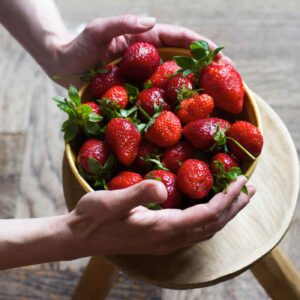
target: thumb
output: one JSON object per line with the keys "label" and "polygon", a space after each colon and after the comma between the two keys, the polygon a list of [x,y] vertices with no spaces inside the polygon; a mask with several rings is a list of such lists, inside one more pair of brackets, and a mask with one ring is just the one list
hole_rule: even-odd
{"label": "thumb", "polygon": [[107,42],[116,37],[125,34],[135,34],[142,33],[149,30],[154,27],[156,19],[152,17],[140,17],[135,15],[129,14],[117,16],[101,19],[103,18],[94,19],[87,27],[85,31],[88,34],[96,41],[100,38],[102,43]]}
{"label": "thumb", "polygon": [[115,212],[118,215],[124,216],[132,209],[138,206],[143,205],[150,203],[160,203],[164,202],[167,198],[167,192],[166,188],[163,183],[153,180],[145,180],[128,188],[120,190],[111,191],[107,192],[106,200],[110,210]]}

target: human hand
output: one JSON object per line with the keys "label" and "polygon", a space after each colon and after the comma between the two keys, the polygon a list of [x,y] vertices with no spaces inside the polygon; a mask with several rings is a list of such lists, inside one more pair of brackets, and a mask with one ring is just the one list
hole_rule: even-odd
{"label": "human hand", "polygon": [[[105,18],[98,18],[90,22],[83,31],[83,32],[72,40],[68,42],[59,43],[57,38],[53,45],[54,59],[48,61],[49,65],[43,66],[50,77],[56,76],[61,78],[56,82],[66,87],[71,83],[75,85],[79,86],[79,76],[71,76],[73,75],[83,73],[94,67],[102,61],[109,62],[121,56],[128,47],[133,43],[137,41],[143,41],[151,43],[158,47],[179,47],[188,48],[190,43],[197,40],[206,40],[213,51],[217,47],[212,41],[186,28],[182,27],[164,24],[155,24],[155,19],[148,17],[140,17],[133,15],[122,15],[120,16]],[[230,59],[219,52],[217,59],[231,63]]]}
{"label": "human hand", "polygon": [[180,248],[187,247],[210,238],[221,229],[242,209],[246,206],[255,192],[255,187],[248,185],[249,195],[240,192],[247,180],[244,176],[239,176],[237,180],[229,185],[228,191],[217,194],[206,204],[200,204],[184,210],[174,209],[165,209],[156,211],[150,210],[141,205],[154,202],[160,203],[166,200],[167,192],[163,184],[157,181],[146,180],[127,189],[112,191],[98,191],[86,194],[79,202],[74,210],[68,215],[69,233],[69,240],[73,241],[72,251],[76,250],[77,257],[97,255],[134,254],[166,255]]}

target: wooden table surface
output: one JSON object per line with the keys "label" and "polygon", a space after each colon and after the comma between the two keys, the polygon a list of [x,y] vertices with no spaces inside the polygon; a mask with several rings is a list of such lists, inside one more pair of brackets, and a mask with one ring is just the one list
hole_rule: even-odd
{"label": "wooden table surface", "polygon": [[[159,1],[117,0],[113,2],[101,0],[80,1],[59,0],[58,6],[68,27],[73,30],[79,30],[87,22],[95,17],[116,15],[129,12],[138,14],[155,16],[159,22],[184,25],[214,40],[217,44],[226,46],[225,52],[236,62],[237,67],[247,84],[270,104],[286,124],[300,153],[300,64],[297,56],[300,51],[300,2],[296,0],[280,1],[281,0],[249,1],[227,0],[194,1],[188,0],[182,2],[171,0]],[[51,82],[36,63],[0,25],[0,193],[0,218],[49,216],[66,212],[61,183],[61,164],[63,152],[63,141],[59,128],[64,117],[51,101],[51,96],[64,94],[64,90]],[[69,299],[86,263],[86,258],[74,261],[46,264],[0,272],[0,299]],[[212,287],[187,291],[170,291],[142,284],[121,274],[115,287],[111,292],[109,299],[181,299],[269,299],[249,271],[238,277],[224,283]],[[291,227],[281,245],[296,267],[300,270],[300,209],[298,204]]]}

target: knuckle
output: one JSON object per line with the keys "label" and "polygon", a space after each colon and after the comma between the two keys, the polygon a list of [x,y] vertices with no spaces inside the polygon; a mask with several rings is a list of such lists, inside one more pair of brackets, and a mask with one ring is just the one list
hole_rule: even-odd
{"label": "knuckle", "polygon": [[238,189],[232,189],[228,195],[228,197],[229,197],[233,200],[238,198],[240,194],[240,190]]}
{"label": "knuckle", "polygon": [[94,36],[96,34],[98,25],[101,20],[102,19],[98,18],[96,19],[95,19],[88,23],[89,24],[85,27],[84,32],[86,34],[89,36]]}
{"label": "knuckle", "polygon": [[225,225],[225,223],[223,221],[219,220],[216,222],[216,225],[214,229],[215,229],[215,232],[220,231]]}
{"label": "knuckle", "polygon": [[119,25],[125,25],[132,22],[135,17],[133,14],[123,14],[125,15],[121,15],[116,21]]}
{"label": "knuckle", "polygon": [[208,219],[212,222],[218,222],[221,216],[221,212],[217,209],[216,208],[212,208],[209,210]]}

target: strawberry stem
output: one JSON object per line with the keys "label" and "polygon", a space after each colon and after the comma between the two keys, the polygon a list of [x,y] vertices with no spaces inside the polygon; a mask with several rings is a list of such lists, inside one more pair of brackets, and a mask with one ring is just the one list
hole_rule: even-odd
{"label": "strawberry stem", "polygon": [[149,115],[140,105],[139,103],[137,106],[139,112],[141,112],[144,117],[149,121],[153,120],[152,119]]}
{"label": "strawberry stem", "polygon": [[254,160],[257,158],[255,157],[246,149],[236,140],[233,138],[227,136],[226,139],[232,140],[239,148],[243,151],[253,160]]}

